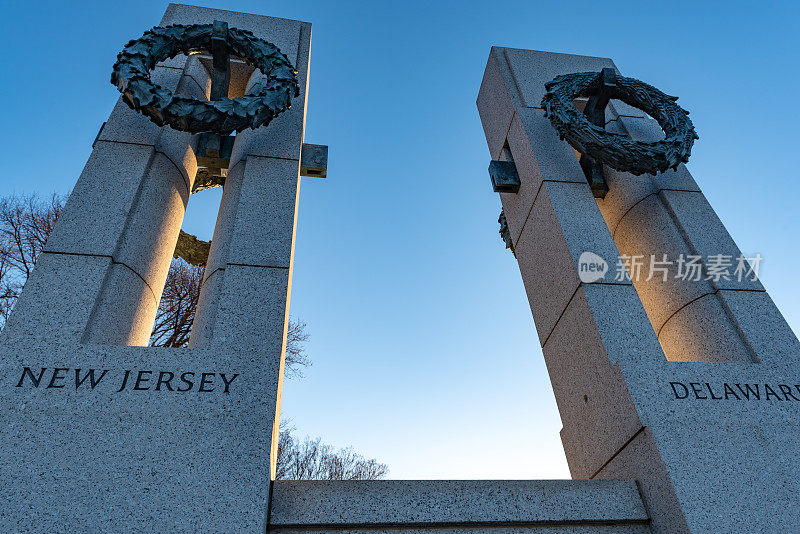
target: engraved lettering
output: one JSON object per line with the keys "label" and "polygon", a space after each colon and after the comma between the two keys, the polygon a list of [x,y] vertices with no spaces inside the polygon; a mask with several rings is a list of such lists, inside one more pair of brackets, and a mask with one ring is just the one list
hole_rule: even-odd
{"label": "engraved lettering", "polygon": [[708,399],[708,397],[706,396],[700,396],[700,391],[702,391],[702,385],[699,383],[694,382],[690,382],[689,384],[693,391],[697,399]]}
{"label": "engraved lettering", "polygon": [[[160,371],[158,379],[155,390],[160,392],[162,383],[170,391],[174,391],[171,385],[171,381],[174,377],[174,373],[167,371]],[[164,377],[169,374],[169,378],[165,380]]]}
{"label": "engraved lettering", "polygon": [[237,378],[239,375],[238,373],[233,375],[230,379],[231,380],[227,380],[226,377],[225,373],[220,373],[220,376],[224,383],[225,384],[223,393],[229,393],[229,387],[233,380]]}
{"label": "engraved lettering", "polygon": [[15,387],[22,387],[22,385],[26,376],[29,376],[30,380],[37,389],[46,370],[46,368],[42,368],[37,377],[35,376],[29,367],[24,367],[22,376],[18,382]]}
{"label": "engraved lettering", "polygon": [[[47,387],[48,388],[61,388],[65,387],[63,383],[59,385],[55,383],[58,380],[63,380],[66,378],[66,374],[69,368],[55,368],[52,375],[51,380]],[[62,371],[65,374],[61,375]]]}
{"label": "engraved lettering", "polygon": [[188,376],[194,377],[195,373],[193,372],[186,372],[181,375],[181,381],[188,385],[188,388],[183,389],[178,386],[177,391],[181,392],[185,392],[190,390],[193,388],[194,382],[185,378]]}
{"label": "engraved lettering", "polygon": [[152,371],[146,371],[142,370],[138,372],[137,379],[133,388],[133,390],[137,390],[139,391],[144,390],[148,390],[149,386],[141,387],[139,386],[149,381],[149,377],[145,378],[144,377],[145,374],[149,375],[152,374]]}
{"label": "engraved lettering", "polygon": [[[683,383],[679,382],[670,382],[673,391],[676,399],[684,399],[688,397],[689,393],[688,389]],[[681,396],[675,386],[679,386],[683,391],[683,395]]]}
{"label": "engraved lettering", "polygon": [[97,386],[104,377],[107,374],[108,370],[103,370],[101,374],[95,379],[95,369],[90,369],[84,374],[83,378],[80,378],[80,373],[81,369],[77,368],[75,370],[75,388],[78,389],[88,378],[90,388],[93,389]]}

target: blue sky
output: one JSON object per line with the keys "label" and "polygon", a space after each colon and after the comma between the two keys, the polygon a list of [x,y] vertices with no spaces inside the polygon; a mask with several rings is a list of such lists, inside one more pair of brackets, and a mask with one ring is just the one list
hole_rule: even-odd
{"label": "blue sky", "polygon": [[[800,197],[797,152],[797,52],[800,48],[800,7],[794,2],[557,2],[451,1],[360,2],[300,0],[197,2],[209,6],[313,22],[311,76],[306,141],[330,146],[328,178],[302,180],[291,312],[308,323],[311,339],[307,349],[314,363],[304,379],[287,381],[283,409],[299,431],[388,462],[392,478],[568,478],[558,432],[561,426],[516,263],[497,235],[498,197],[492,193],[486,170],[489,158],[474,102],[491,45],[611,57],[623,72],[680,97],[700,135],[688,166],[744,253],[762,253],[762,280],[796,332],[800,322],[796,206]],[[4,155],[0,194],[69,193],[89,154],[91,143],[119,95],[109,82],[111,67],[123,44],[159,22],[167,2],[4,2],[2,8],[0,88],[4,129],[0,134]],[[210,239],[219,193],[205,191],[190,202],[185,229]]]}

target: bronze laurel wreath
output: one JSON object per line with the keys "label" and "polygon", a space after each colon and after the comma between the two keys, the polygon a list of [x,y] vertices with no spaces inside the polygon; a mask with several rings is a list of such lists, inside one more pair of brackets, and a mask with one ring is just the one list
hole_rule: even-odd
{"label": "bronze laurel wreath", "polygon": [[144,114],[159,126],[168,125],[175,129],[192,133],[211,132],[227,135],[234,131],[266,125],[277,115],[291,106],[291,98],[300,95],[296,71],[286,56],[274,45],[256,37],[249,31],[229,27],[227,43],[229,54],[242,58],[266,75],[267,81],[256,94],[230,99],[204,101],[178,96],[151,81],[149,73],[157,63],[181,53],[186,54],[211,48],[212,24],[199,25],[175,25],[152,28],[140,38],[129,42],[118,56],[112,72],[111,81],[123,95],[123,100],[132,108]]}
{"label": "bronze laurel wreath", "polygon": [[608,131],[589,122],[586,116],[577,110],[572,103],[574,98],[590,96],[596,92],[600,77],[599,72],[586,72],[559,76],[545,85],[547,92],[542,100],[542,107],[560,136],[578,151],[604,163],[615,169],[637,175],[663,172],[688,161],[694,141],[698,138],[687,112],[676,104],[677,97],[667,95],[651,85],[632,78],[617,76],[613,98],[618,99],[647,113],[657,121],[666,134],[666,139],[652,142],[634,141],[625,136]]}

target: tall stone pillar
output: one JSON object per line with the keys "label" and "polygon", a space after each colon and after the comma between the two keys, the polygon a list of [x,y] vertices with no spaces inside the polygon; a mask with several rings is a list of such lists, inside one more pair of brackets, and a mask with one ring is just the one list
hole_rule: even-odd
{"label": "tall stone pillar", "polygon": [[[170,4],[160,24],[207,24],[219,19],[276,45],[298,69],[302,94],[271,125],[237,135],[191,348],[145,348],[197,169],[192,135],[157,126],[119,101],[99,134],[93,152],[0,339],[0,532],[125,532],[134,531],[263,532],[266,525],[276,449],[298,185],[309,63],[310,23],[176,4]],[[188,97],[208,99],[211,84],[203,55],[180,56],[159,64],[152,73],[154,82]],[[253,71],[236,61],[230,91],[242,93]]]}
{"label": "tall stone pillar", "polygon": [[[759,281],[714,278],[712,256],[736,258],[741,254],[685,166],[656,176],[636,176],[604,168],[610,191],[604,199],[594,198],[573,149],[560,138],[540,107],[545,83],[562,74],[616,68],[610,59],[492,47],[477,102],[492,160],[513,160],[521,182],[518,193],[499,193],[562,419],[562,439],[573,478],[636,478],[655,532],[737,532],[754,530],[789,531],[800,528],[800,512],[788,503],[800,488],[796,473],[800,463],[800,450],[783,439],[797,434],[800,411],[800,344]],[[657,124],[638,110],[614,100],[607,110],[607,128],[639,140],[652,140],[662,134]],[[620,254],[674,261],[665,274],[648,279],[647,263],[639,277],[614,276]],[[607,262],[610,271],[590,283],[581,281],[579,263],[584,252],[592,252]],[[679,257],[701,256],[702,277],[696,281],[677,277]]]}
{"label": "tall stone pillar", "polygon": [[[25,339],[139,345],[147,344],[197,167],[191,144],[191,134],[159,127],[132,110],[120,99],[99,132],[89,159],[39,260],[34,273],[4,332],[4,336]],[[179,56],[157,65],[152,75],[153,81],[186,97],[205,98],[203,88],[210,84],[208,74],[197,59]]]}

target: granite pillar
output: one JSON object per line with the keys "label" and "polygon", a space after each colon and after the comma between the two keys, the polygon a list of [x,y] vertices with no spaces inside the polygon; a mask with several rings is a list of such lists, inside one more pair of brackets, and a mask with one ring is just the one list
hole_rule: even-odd
{"label": "granite pillar", "polygon": [[[160,25],[223,22],[275,43],[298,69],[302,95],[292,101],[292,109],[265,127],[239,135],[240,154],[232,165],[215,234],[211,263],[222,268],[209,269],[192,348],[145,348],[154,317],[197,168],[191,135],[157,126],[119,101],[95,142],[93,152],[0,339],[0,456],[0,532],[265,532],[277,434],[295,222],[300,149],[302,145],[310,43],[310,23],[170,3]],[[194,99],[209,98],[209,78],[202,54],[162,61],[152,74],[155,82]],[[252,71],[235,61],[231,93],[242,92]]]}
{"label": "granite pillar", "polygon": [[[800,528],[800,514],[785,505],[800,488],[794,473],[800,465],[797,449],[782,440],[797,433],[800,402],[799,342],[758,281],[713,277],[713,255],[736,258],[741,254],[685,166],[656,176],[634,176],[605,167],[610,190],[605,199],[594,199],[573,150],[566,141],[561,141],[540,106],[546,83],[561,74],[616,68],[611,59],[492,47],[477,102],[492,160],[513,160],[521,181],[518,193],[499,193],[564,427],[561,434],[573,478],[636,478],[655,532],[730,532],[752,530],[788,531]],[[641,111],[614,100],[607,110],[607,128],[635,139],[651,140],[662,134],[657,124]],[[649,278],[650,258],[677,262],[681,256],[701,256],[699,280],[678,279],[677,265],[664,266],[664,273]],[[606,263],[607,271],[599,277],[581,277],[581,256],[589,251]],[[629,268],[615,274],[621,255],[642,256],[646,263],[639,278]]]}

